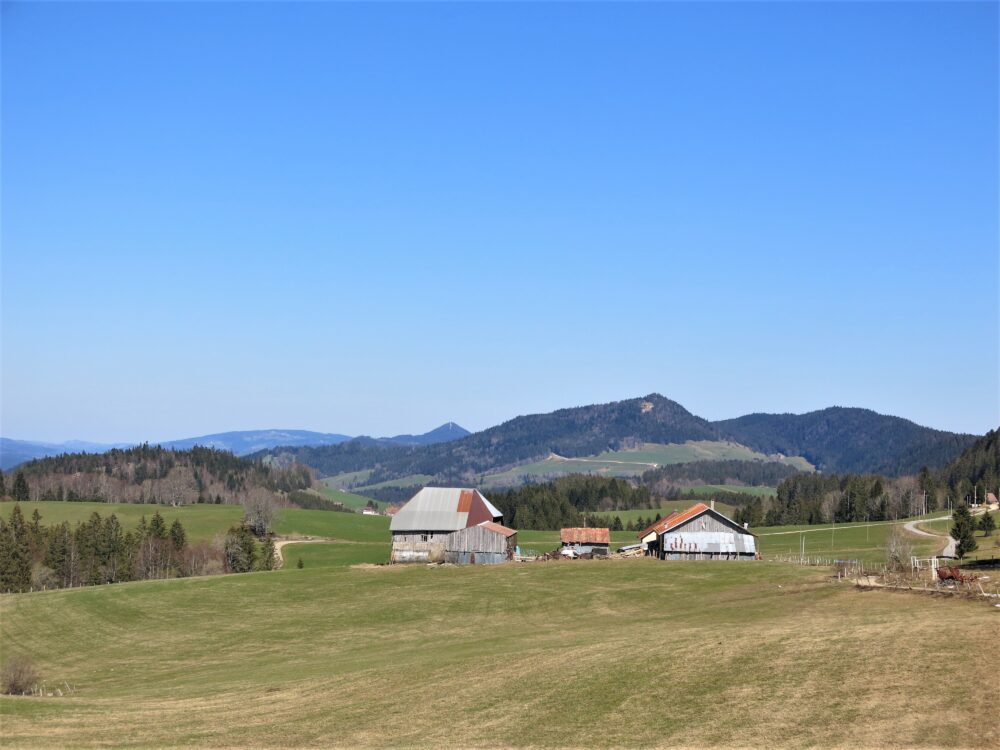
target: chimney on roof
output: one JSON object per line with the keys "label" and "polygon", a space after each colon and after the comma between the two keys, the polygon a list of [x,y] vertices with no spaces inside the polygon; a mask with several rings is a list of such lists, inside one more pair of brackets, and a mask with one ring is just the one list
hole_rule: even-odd
{"label": "chimney on roof", "polygon": [[711,510],[715,510],[715,501],[713,498],[710,502],[710,508]]}
{"label": "chimney on roof", "polygon": [[747,530],[748,528],[748,522],[744,522],[743,525],[744,530]]}

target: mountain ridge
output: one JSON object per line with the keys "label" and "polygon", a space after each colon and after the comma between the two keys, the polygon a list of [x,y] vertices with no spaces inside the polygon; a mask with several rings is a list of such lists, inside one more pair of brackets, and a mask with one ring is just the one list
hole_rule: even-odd
{"label": "mountain ridge", "polygon": [[286,462],[296,459],[326,476],[367,470],[369,484],[392,481],[411,476],[432,477],[434,483],[454,482],[475,483],[484,473],[541,459],[553,454],[565,457],[589,457],[606,450],[623,450],[644,442],[668,444],[702,440],[729,440],[766,454],[804,456],[820,470],[895,475],[917,472],[924,465],[940,468],[976,439],[973,435],[956,434],[924,427],[905,419],[854,407],[830,407],[800,415],[753,414],[711,423],[656,392],[647,396],[517,417],[490,428],[450,442],[427,446],[384,446],[351,441],[336,446],[287,451],[270,451],[271,455]]}

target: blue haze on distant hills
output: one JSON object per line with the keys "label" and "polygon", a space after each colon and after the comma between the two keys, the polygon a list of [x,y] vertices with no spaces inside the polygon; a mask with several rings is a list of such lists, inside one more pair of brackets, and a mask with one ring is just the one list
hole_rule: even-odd
{"label": "blue haze on distant hills", "polygon": [[[258,451],[279,447],[299,447],[333,445],[352,440],[354,436],[335,433],[325,433],[303,430],[267,429],[259,430],[225,432],[156,443],[167,448],[184,451],[197,445],[230,451],[237,455],[247,455]],[[58,443],[52,443],[0,438],[0,469],[7,470],[32,459],[75,452],[104,452],[113,448],[130,447],[131,443],[106,444],[75,440]],[[376,441],[402,445],[426,445],[458,439],[471,433],[454,422],[449,422],[426,433],[418,435],[407,434],[372,439]]]}

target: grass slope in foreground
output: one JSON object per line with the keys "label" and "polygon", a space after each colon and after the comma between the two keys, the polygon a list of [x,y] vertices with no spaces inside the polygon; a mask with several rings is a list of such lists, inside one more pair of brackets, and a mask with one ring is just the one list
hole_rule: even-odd
{"label": "grass slope in foreground", "polygon": [[[996,747],[1000,742],[1000,721],[982,703],[982,689],[996,682],[995,661],[965,646],[996,623],[993,609],[977,603],[884,592],[863,592],[829,581],[822,571],[770,563],[667,564],[644,559],[482,567],[309,568],[214,578],[164,581],[0,597],[5,660],[14,651],[31,653],[49,684],[68,682],[78,689],[70,698],[0,698],[5,744],[36,747],[281,746],[402,747],[611,747],[692,746],[827,747],[837,746]],[[943,685],[948,687],[948,711],[934,711]]]}

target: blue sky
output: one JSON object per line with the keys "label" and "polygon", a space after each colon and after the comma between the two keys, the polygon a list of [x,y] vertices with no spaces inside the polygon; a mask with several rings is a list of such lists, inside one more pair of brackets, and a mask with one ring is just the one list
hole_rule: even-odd
{"label": "blue sky", "polygon": [[710,420],[756,411],[802,412],[834,405],[864,406],[943,429],[982,432],[1000,423],[998,213],[998,19],[997,3],[554,4],[5,4],[2,11],[2,435],[32,439],[158,440],[232,429],[291,427],[360,434],[418,433],[450,419],[477,430],[520,414],[660,392]]}

